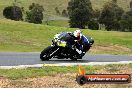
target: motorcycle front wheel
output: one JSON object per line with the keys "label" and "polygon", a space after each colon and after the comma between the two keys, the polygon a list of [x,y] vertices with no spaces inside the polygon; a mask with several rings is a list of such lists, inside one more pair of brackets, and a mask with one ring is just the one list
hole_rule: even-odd
{"label": "motorcycle front wheel", "polygon": [[55,51],[54,50],[53,48],[55,47],[49,46],[43,50],[40,55],[40,58],[42,61],[46,61],[52,58],[51,54]]}

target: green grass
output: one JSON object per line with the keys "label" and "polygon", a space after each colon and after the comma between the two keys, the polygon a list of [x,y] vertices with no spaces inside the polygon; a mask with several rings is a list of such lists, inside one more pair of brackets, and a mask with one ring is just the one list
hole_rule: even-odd
{"label": "green grass", "polygon": [[69,24],[67,20],[53,20],[51,21],[47,22],[49,23],[44,22],[43,24],[46,24],[50,26],[63,27],[69,27]]}
{"label": "green grass", "polygon": [[1,20],[0,23],[0,51],[39,51],[51,44],[51,39],[53,38],[54,34],[55,34],[61,31],[74,31],[68,28],[64,28],[52,27],[45,25],[39,25],[31,24],[22,22],[18,22],[7,20],[9,21],[5,20]]}
{"label": "green grass", "polygon": [[99,45],[115,45],[116,44],[124,46],[131,48],[132,48],[132,33],[130,32],[117,32],[113,31],[109,32],[107,31],[103,31],[97,30],[99,31],[93,31],[91,30],[88,32],[87,33],[85,29],[84,33],[85,32],[84,34],[88,35],[88,33],[96,40],[95,43]]}
{"label": "green grass", "polygon": [[[67,31],[71,32],[75,30],[76,29],[60,27],[51,26],[36,24],[28,23],[24,22],[20,22],[8,20],[2,19],[4,20],[0,20],[0,51],[25,52],[39,52],[41,51],[52,43],[51,41],[55,34],[60,32],[63,31]],[[94,38],[95,42],[93,46],[106,46],[106,47],[110,45],[117,45],[127,47],[131,49],[132,49],[132,36],[131,32],[118,32],[110,31],[112,32],[97,30],[99,31],[85,29],[84,31],[83,29],[83,34],[90,36]],[[110,52],[108,53],[112,53],[114,52]],[[105,52],[104,50],[103,54]],[[117,53],[118,55],[118,52]]]}
{"label": "green grass", "polygon": [[[116,65],[112,64],[108,64],[110,65],[106,65],[105,68],[106,70],[112,72],[121,70],[123,66],[125,67],[127,65],[121,64],[114,64]],[[129,68],[129,63],[128,66]]]}

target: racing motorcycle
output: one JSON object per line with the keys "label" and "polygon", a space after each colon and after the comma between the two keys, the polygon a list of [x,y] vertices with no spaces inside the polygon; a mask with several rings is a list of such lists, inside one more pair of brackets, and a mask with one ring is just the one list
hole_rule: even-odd
{"label": "racing motorcycle", "polygon": [[[65,32],[61,32],[60,34],[56,34],[53,39],[52,42],[52,44],[43,50],[40,55],[40,59],[43,61],[46,61],[52,58],[65,59],[71,58],[69,59],[73,60],[82,59],[82,57],[86,54],[79,54],[76,50],[76,49],[78,45],[76,42],[69,42],[73,40],[72,39],[69,33]],[[89,42],[89,44],[87,45],[82,45],[86,47],[85,51],[88,51],[94,42],[94,41],[91,37],[87,37],[87,38]],[[72,47],[70,46],[71,44],[72,46]]]}

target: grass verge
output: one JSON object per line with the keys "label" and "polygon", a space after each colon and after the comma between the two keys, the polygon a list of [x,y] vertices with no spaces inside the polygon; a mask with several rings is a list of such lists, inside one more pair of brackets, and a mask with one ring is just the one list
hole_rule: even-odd
{"label": "grass verge", "polygon": [[[30,78],[38,77],[47,76],[55,76],[57,74],[73,73],[78,73],[78,66],[61,67],[54,67],[44,66],[46,67],[39,68],[35,68],[19,69],[0,69],[0,77],[3,77],[15,80],[17,79]],[[132,67],[132,63],[128,64],[113,64],[101,66],[102,65],[90,66],[82,66],[86,71],[87,74],[95,73],[95,75],[97,71],[103,70],[107,70],[109,72],[115,72],[121,70],[127,69]]]}
{"label": "grass verge", "polygon": [[[49,67],[45,66],[47,67],[38,68],[34,68],[20,69],[0,69],[0,75],[1,77],[5,77],[10,79],[14,79],[15,80],[16,79],[25,78],[32,77],[30,78],[34,77],[49,76],[53,76],[57,74],[73,73],[78,73],[78,66],[64,67]],[[96,69],[91,66],[84,66],[84,67],[88,72],[86,73],[93,73]]]}

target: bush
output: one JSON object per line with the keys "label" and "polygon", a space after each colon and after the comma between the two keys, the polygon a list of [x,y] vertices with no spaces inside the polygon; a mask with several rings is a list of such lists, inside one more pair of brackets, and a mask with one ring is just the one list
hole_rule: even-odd
{"label": "bush", "polygon": [[60,12],[57,6],[55,9],[57,15],[60,15]]}
{"label": "bush", "polygon": [[64,9],[62,12],[62,16],[67,17],[68,17],[68,14],[66,10]]}
{"label": "bush", "polygon": [[120,20],[121,30],[126,31],[132,32],[132,9],[129,10],[131,11],[126,12],[122,17],[121,22]]}
{"label": "bush", "polygon": [[5,7],[3,11],[3,15],[5,18],[18,21],[18,20],[22,20],[23,15],[22,12],[21,8],[17,6],[7,6],[9,7]]}
{"label": "bush", "polygon": [[27,21],[31,23],[41,24],[43,19],[43,13],[44,9],[41,5],[33,3],[31,3],[33,4],[29,6],[29,11],[26,12],[26,21]]}

